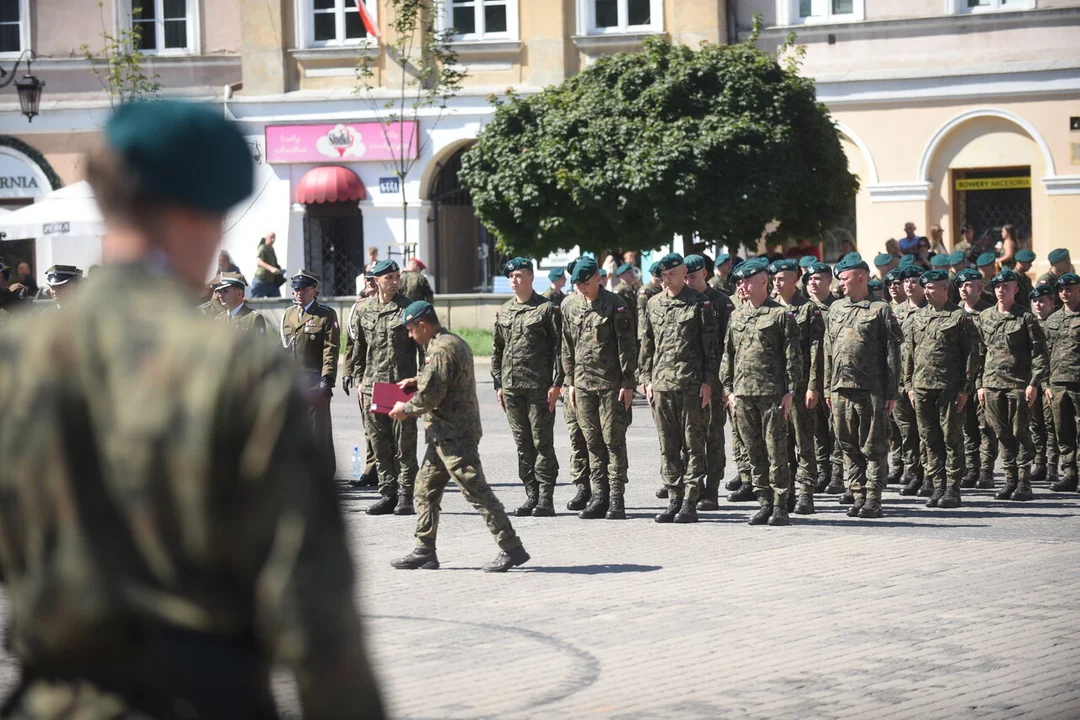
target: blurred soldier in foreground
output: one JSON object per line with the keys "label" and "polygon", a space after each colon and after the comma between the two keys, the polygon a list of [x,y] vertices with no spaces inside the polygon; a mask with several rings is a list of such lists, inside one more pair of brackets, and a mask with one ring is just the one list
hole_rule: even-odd
{"label": "blurred soldier in foreground", "polygon": [[240,331],[253,333],[259,335],[265,335],[267,331],[266,320],[246,302],[244,292],[247,285],[245,278],[239,273],[226,272],[222,274],[213,289],[215,297],[227,311],[215,317]]}
{"label": "blurred soldier in foreground", "polygon": [[21,718],[276,718],[268,674],[272,664],[286,664],[295,674],[305,717],[383,716],[380,701],[362,647],[360,624],[353,603],[353,572],[328,460],[316,449],[292,367],[270,344],[254,343],[197,313],[193,298],[218,248],[226,211],[252,192],[250,153],[240,133],[217,114],[193,105],[165,102],[124,104],[105,128],[105,145],[92,153],[87,172],[106,221],[102,267],[61,312],[35,318],[32,332],[14,333],[0,340],[0,401],[6,421],[0,428],[4,464],[0,469],[0,567],[11,607],[7,643],[24,671],[3,716]]}

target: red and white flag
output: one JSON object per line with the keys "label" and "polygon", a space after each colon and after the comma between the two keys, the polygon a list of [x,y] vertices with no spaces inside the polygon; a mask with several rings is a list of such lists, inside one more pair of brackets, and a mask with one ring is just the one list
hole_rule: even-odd
{"label": "red and white flag", "polygon": [[364,0],[354,0],[361,19],[368,35],[374,37],[380,37],[380,33],[376,24],[365,4]]}

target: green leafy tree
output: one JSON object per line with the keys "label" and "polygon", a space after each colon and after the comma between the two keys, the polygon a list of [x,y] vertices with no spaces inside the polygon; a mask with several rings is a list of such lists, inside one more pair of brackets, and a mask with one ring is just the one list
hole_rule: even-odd
{"label": "green leafy tree", "polygon": [[[130,28],[121,28],[115,36],[106,29],[103,11],[103,3],[99,2],[99,9],[102,14],[102,33],[103,47],[93,52],[86,43],[81,46],[78,51],[90,65],[92,74],[99,80],[107,93],[112,107],[119,103],[158,98],[161,87],[158,74],[145,72],[142,64],[145,57],[140,49],[142,36],[141,24],[133,21]],[[132,12],[137,17],[139,8]]]}
{"label": "green leafy tree", "polygon": [[646,40],[643,52],[618,54],[602,58],[581,73],[535,95],[498,101],[495,116],[463,159],[462,178],[471,191],[478,217],[496,234],[500,251],[538,257],[577,246],[594,251],[609,247],[652,249],[670,242],[673,234],[754,249],[769,222],[781,222],[771,241],[800,236],[819,237],[846,214],[859,183],[849,171],[837,131],[825,107],[817,101],[813,81],[799,75],[800,52],[790,52],[792,39],[774,56],[755,47],[756,31],[749,43],[729,46],[707,44],[697,50],[658,39]]}

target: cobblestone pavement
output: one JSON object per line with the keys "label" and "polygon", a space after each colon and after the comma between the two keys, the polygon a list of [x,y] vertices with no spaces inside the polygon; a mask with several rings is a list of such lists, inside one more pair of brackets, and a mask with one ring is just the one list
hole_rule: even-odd
{"label": "cobblestone pavement", "polygon": [[[656,525],[650,518],[665,503],[652,495],[659,484],[656,432],[646,406],[640,406],[629,434],[630,474],[627,522],[583,521],[564,509],[573,487],[561,484],[556,490],[558,517],[512,519],[533,559],[525,567],[500,576],[478,571],[498,551],[480,518],[454,488],[447,491],[439,541],[440,571],[393,571],[389,561],[411,549],[413,517],[370,517],[362,513],[375,494],[347,489],[342,493],[360,574],[359,601],[366,619],[370,648],[390,710],[398,718],[1016,718],[1080,718],[1080,496],[1038,488],[1034,503],[994,502],[991,490],[966,491],[962,509],[933,511],[888,489],[883,520],[850,520],[832,495],[819,498],[818,513],[784,528],[748,527],[751,505],[723,503],[719,512],[702,513],[699,525]],[[481,455],[489,480],[508,509],[522,501],[512,438],[496,404],[486,367],[477,362],[484,427]],[[363,440],[356,401],[337,393],[333,405],[339,469],[351,469],[351,449]],[[287,717],[299,715],[289,680],[281,679],[276,688]],[[564,475],[568,451],[565,431],[555,433]],[[9,683],[14,669],[7,661],[0,670]]]}

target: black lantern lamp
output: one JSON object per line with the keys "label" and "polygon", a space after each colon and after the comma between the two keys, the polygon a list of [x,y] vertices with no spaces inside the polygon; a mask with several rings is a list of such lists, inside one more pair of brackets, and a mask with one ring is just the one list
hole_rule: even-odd
{"label": "black lantern lamp", "polygon": [[26,67],[26,75],[20,80],[15,83],[22,112],[31,123],[33,118],[38,115],[42,91],[42,89],[46,84],[31,74],[31,63],[34,58],[33,51],[27,50],[22,53],[10,71],[0,68],[0,88],[6,87],[14,81],[19,67],[25,57]]}

